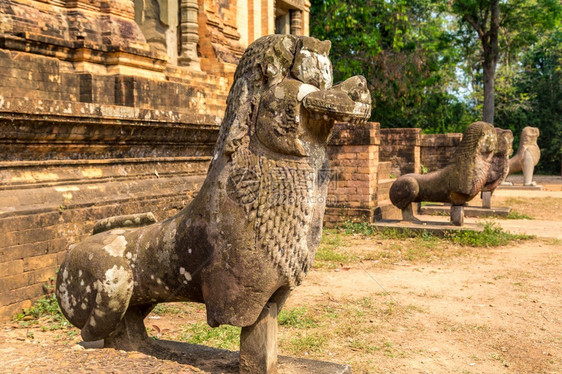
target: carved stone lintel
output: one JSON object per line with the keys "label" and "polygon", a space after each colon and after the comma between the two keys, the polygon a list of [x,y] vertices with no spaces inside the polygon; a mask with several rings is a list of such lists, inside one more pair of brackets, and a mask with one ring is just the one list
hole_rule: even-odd
{"label": "carved stone lintel", "polygon": [[277,373],[277,340],[278,326],[277,322],[278,308],[276,303],[269,302],[264,308],[258,319],[253,325],[242,328],[240,339],[240,374],[273,374]]}
{"label": "carved stone lintel", "polygon": [[453,225],[458,226],[463,226],[464,222],[464,206],[462,205],[453,205],[451,206],[450,215],[451,221]]}

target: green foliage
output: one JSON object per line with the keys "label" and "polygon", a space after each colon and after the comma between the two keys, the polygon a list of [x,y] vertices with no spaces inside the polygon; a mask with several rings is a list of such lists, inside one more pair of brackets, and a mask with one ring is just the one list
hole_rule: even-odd
{"label": "green foliage", "polygon": [[[409,0],[311,0],[311,35],[332,41],[331,57],[334,67],[335,80],[340,81],[357,74],[366,76],[373,99],[372,120],[380,122],[383,127],[420,127],[426,133],[462,132],[470,122],[482,119],[484,42],[490,47],[486,51],[493,54],[495,74],[495,126],[513,129],[516,147],[521,129],[526,125],[540,127],[539,145],[543,153],[538,168],[539,173],[559,173],[562,142],[562,126],[560,118],[561,94],[561,53],[560,20],[562,16],[562,6],[558,0],[519,0],[509,1],[487,0],[423,0],[419,1]],[[495,3],[499,10],[497,43],[491,40],[490,11]]]}
{"label": "green foliage", "polygon": [[447,91],[455,84],[455,66],[460,56],[451,45],[451,39],[445,31],[446,24],[433,0],[393,0],[389,1],[375,0],[313,0],[311,10],[311,35],[332,41],[331,58],[333,62],[335,80],[340,81],[357,74],[366,76],[373,100],[372,119],[380,122],[385,127],[420,127],[424,129],[438,128],[442,131],[461,130],[474,118],[466,105]]}
{"label": "green foliage", "polygon": [[516,150],[519,143],[519,139],[522,129],[526,126],[538,127],[540,131],[538,142],[541,152],[541,158],[537,167],[538,173],[556,174],[560,173],[560,164],[562,156],[562,27],[559,23],[556,29],[547,33],[522,56],[520,67],[516,73],[509,74],[503,69],[499,71],[500,79],[505,80],[505,87],[501,86],[498,97],[497,126],[511,129],[514,134],[514,149]]}
{"label": "green foliage", "polygon": [[490,122],[494,122],[494,107],[488,105],[495,101],[486,101],[483,97],[494,97],[494,85],[488,85],[489,90],[482,95],[481,88],[484,84],[485,76],[495,81],[495,73],[498,62],[509,69],[517,64],[521,52],[538,41],[538,36],[556,27],[562,14],[562,6],[558,0],[517,0],[511,1],[489,0],[457,0],[449,2],[442,2],[442,9],[447,11],[456,16],[457,24],[456,30],[453,34],[458,45],[465,55],[464,73],[471,78],[475,95],[480,104],[485,103],[484,114],[484,119]]}

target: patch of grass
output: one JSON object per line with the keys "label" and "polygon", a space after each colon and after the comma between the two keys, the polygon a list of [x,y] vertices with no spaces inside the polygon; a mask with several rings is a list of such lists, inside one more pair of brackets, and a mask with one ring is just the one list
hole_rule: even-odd
{"label": "patch of grass", "polygon": [[175,303],[162,303],[155,306],[151,313],[157,315],[177,315],[186,313],[185,309]]}
{"label": "patch of grass", "polygon": [[302,354],[303,352],[306,354],[312,352],[320,352],[326,344],[327,338],[325,334],[310,332],[296,332],[289,340],[287,344],[284,344],[285,348],[294,354]]}
{"label": "patch of grass", "polygon": [[185,331],[177,338],[181,341],[193,344],[201,344],[217,348],[232,350],[238,350],[241,328],[228,325],[224,325],[213,329],[203,322],[186,325],[184,327]]}
{"label": "patch of grass", "polygon": [[513,234],[506,232],[498,225],[492,222],[486,222],[482,232],[474,231],[468,231],[452,232],[446,233],[445,238],[459,245],[475,247],[491,247],[507,245],[509,243],[513,241],[534,239],[536,236],[529,235]]}
{"label": "patch of grass", "polygon": [[534,220],[534,218],[525,214],[517,212],[513,210],[508,213],[508,215],[504,218],[507,219],[519,219]]}
{"label": "patch of grass", "polygon": [[305,307],[298,307],[290,309],[281,311],[278,317],[279,325],[282,326],[302,329],[306,329],[316,327],[317,323]]}
{"label": "patch of grass", "polygon": [[23,310],[23,312],[14,316],[13,319],[23,326],[40,325],[42,330],[54,330],[68,328],[72,328],[72,326],[65,318],[61,311],[58,303],[54,294],[49,295],[45,295],[34,303],[30,308]]}
{"label": "patch of grass", "polygon": [[327,229],[323,231],[322,240],[315,257],[315,267],[335,268],[353,261],[357,259],[342,248],[346,246],[340,231]]}
{"label": "patch of grass", "polygon": [[[388,228],[380,230],[375,230],[369,223],[363,222],[350,222],[345,224],[345,234],[359,234],[365,236],[374,236],[379,239],[393,239],[397,240],[411,238],[419,239],[418,244],[424,242],[428,244],[421,246],[427,248],[432,248],[439,244],[439,241],[444,240],[464,246],[479,247],[483,247],[500,246],[505,245],[512,241],[532,239],[536,237],[531,235],[512,234],[503,230],[500,226],[490,221],[485,223],[482,231],[455,231],[447,232],[442,236],[425,230],[421,231],[399,230]],[[421,249],[419,246],[410,248],[412,257],[416,257],[415,252]]]}

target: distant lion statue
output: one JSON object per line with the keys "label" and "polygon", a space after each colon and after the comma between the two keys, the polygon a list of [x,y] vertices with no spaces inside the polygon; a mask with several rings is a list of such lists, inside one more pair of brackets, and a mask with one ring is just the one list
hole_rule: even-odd
{"label": "distant lion statue", "polygon": [[[401,210],[405,220],[417,221],[412,212],[412,203],[425,201],[450,203],[454,206],[461,206],[472,199],[479,193],[486,182],[493,156],[497,146],[497,132],[491,124],[484,122],[475,122],[468,126],[464,133],[461,141],[448,165],[441,169],[427,174],[406,174],[400,177],[393,183],[389,192],[391,202]],[[454,224],[462,225],[462,219],[453,219]]]}
{"label": "distant lion statue", "polygon": [[537,184],[533,181],[534,167],[538,164],[541,153],[537,143],[537,140],[540,134],[539,129],[535,127],[530,127],[528,126],[523,129],[521,134],[519,146],[516,155],[509,160],[509,174],[520,172],[523,171],[524,186],[532,186]]}

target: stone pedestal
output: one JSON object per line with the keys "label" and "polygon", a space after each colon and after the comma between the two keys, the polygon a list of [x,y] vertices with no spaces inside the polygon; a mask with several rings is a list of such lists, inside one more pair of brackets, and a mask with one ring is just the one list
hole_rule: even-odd
{"label": "stone pedestal", "polygon": [[451,212],[450,216],[452,224],[456,226],[463,226],[464,222],[464,206],[460,205],[460,206],[453,205],[452,207],[451,205]]}
{"label": "stone pedestal", "polygon": [[277,374],[278,359],[277,348],[277,340],[278,326],[277,321],[278,309],[276,303],[267,303],[255,324],[251,326],[242,328],[240,339],[240,374]]}
{"label": "stone pedestal", "polygon": [[491,209],[491,199],[492,193],[489,191],[484,191],[481,193],[482,203],[482,208],[489,209]]}

